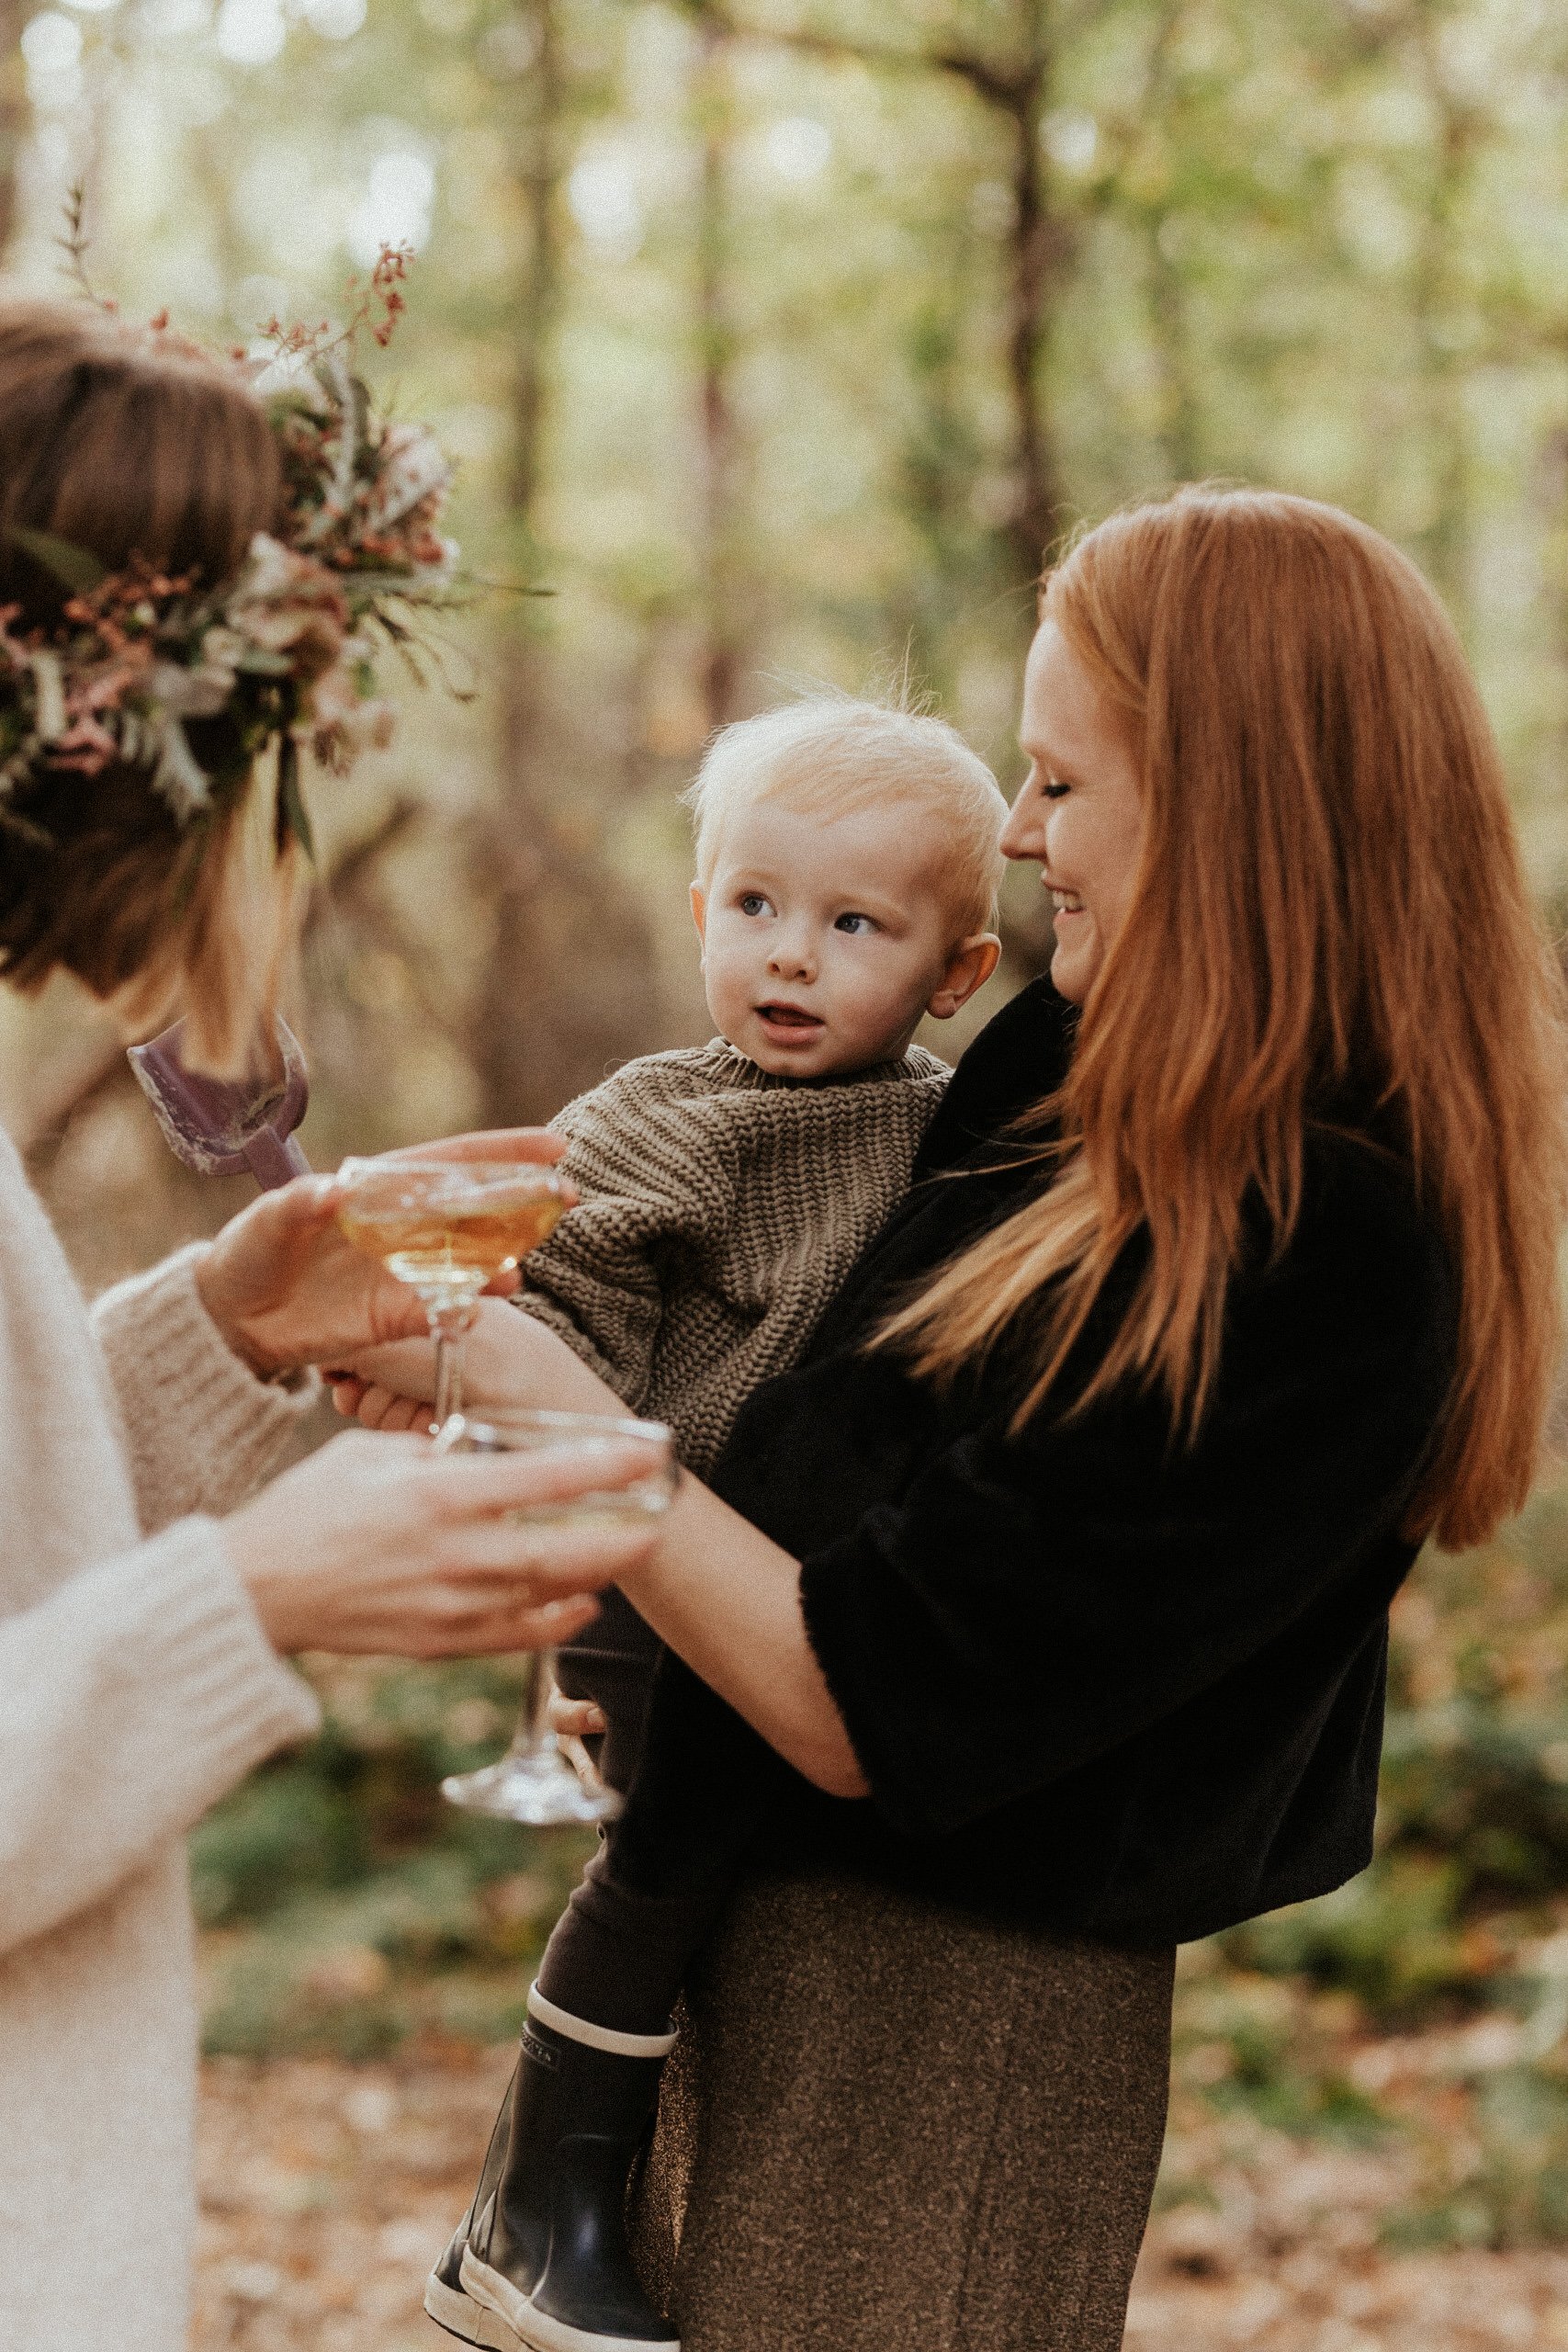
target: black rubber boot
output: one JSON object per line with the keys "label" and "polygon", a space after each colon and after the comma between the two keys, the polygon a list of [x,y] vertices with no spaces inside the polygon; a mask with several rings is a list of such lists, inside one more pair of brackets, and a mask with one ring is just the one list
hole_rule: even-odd
{"label": "black rubber boot", "polygon": [[516,2069],[501,2105],[473,2199],[446,2251],[427,2279],[423,2301],[424,2312],[451,2335],[490,2352],[517,2352],[519,2338],[505,2320],[467,2295],[461,2284],[461,2265],[476,2219],[484,2213],[502,2175],[508,2143],[516,2082]]}
{"label": "black rubber boot", "polygon": [[629,2174],[652,2117],[663,2061],[674,2037],[614,2034],[568,2016],[540,1996],[535,1988],[513,2089],[510,2133],[501,2178],[472,2228],[459,2272],[468,2297],[506,2323],[528,2352],[677,2352],[680,2338],[644,2295],[631,2261],[624,2211]]}

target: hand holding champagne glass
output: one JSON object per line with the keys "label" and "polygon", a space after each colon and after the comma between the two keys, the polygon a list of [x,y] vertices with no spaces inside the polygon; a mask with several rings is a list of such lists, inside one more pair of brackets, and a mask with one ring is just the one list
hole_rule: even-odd
{"label": "hand holding champagne glass", "polygon": [[496,1275],[511,1269],[547,1238],[575,1196],[555,1170],[534,1163],[448,1159],[432,1156],[344,1160],[339,1171],[338,1223],[346,1239],[414,1290],[424,1306],[436,1350],[435,1430],[439,1430],[461,1411],[463,1344],[479,1300]]}

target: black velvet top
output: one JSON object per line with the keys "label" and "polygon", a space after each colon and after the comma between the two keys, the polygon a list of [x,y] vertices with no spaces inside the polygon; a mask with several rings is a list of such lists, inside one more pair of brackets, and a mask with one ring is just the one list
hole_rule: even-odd
{"label": "black velvet top", "polygon": [[[1382,1722],[1388,1606],[1415,1556],[1399,1526],[1430,1446],[1454,1368],[1455,1295],[1448,1260],[1397,1160],[1333,1130],[1312,1135],[1298,1229],[1272,1265],[1259,1214],[1253,1254],[1233,1282],[1217,1385],[1193,1445],[1174,1444],[1163,1400],[1127,1385],[1068,1421],[1048,1402],[1017,1438],[1007,1426],[1029,1379],[1015,1357],[944,1396],[863,1342],[890,1303],[1045,1180],[996,1139],[1010,1119],[1059,1080],[1070,1052],[1072,1010],[1042,980],[1009,1004],[965,1053],[917,1165],[915,1189],[846,1282],[800,1367],[758,1390],[742,1413],[714,1482],[729,1502],[800,1559],[806,1626],[873,1792],[852,1804],[816,1792],[689,1678],[712,1772],[751,1772],[767,1794],[765,1853],[867,1871],[964,1905],[1130,1942],[1184,1940],[1338,1884],[1369,1860]],[[1135,1269],[1119,1272],[1067,1369],[1064,1394],[1083,1385]]]}

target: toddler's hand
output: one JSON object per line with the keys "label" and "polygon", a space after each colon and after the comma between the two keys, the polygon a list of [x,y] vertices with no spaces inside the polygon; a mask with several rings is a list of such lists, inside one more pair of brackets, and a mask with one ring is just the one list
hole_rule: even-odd
{"label": "toddler's hand", "polygon": [[601,1736],[607,1730],[607,1722],[603,1709],[591,1701],[570,1699],[558,1689],[552,1690],[547,1712],[548,1725],[559,1737],[578,1739]]}
{"label": "toddler's hand", "polygon": [[583,1743],[586,1738],[603,1735],[608,1727],[604,1711],[592,1702],[567,1698],[558,1689],[553,1687],[547,1711],[547,1724],[556,1733],[558,1746],[586,1792],[598,1795],[605,1785]]}
{"label": "toddler's hand", "polygon": [[427,1338],[399,1342],[355,1356],[350,1364],[333,1369],[327,1374],[336,1412],[370,1429],[393,1431],[427,1429],[434,1393],[434,1348]]}

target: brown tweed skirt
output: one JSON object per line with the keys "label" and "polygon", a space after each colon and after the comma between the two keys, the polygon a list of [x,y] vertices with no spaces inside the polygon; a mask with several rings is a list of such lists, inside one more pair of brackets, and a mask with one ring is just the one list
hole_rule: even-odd
{"label": "brown tweed skirt", "polygon": [[687,1986],[680,2041],[667,2067],[654,2142],[632,2209],[639,2263],[692,2352],[1117,2352],[1161,2147],[1167,2107],[1173,1957],[995,1924],[849,1879],[770,1876],[746,1882]]}

